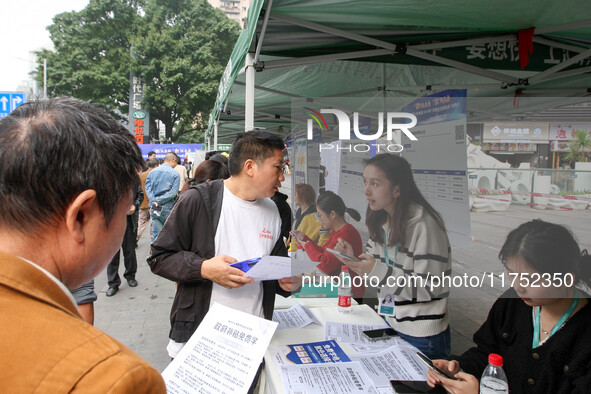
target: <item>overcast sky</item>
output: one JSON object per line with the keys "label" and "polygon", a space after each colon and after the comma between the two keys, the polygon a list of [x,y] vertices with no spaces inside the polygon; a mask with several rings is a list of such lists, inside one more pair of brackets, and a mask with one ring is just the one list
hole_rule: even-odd
{"label": "overcast sky", "polygon": [[89,0],[1,0],[0,23],[0,47],[1,51],[0,60],[0,91],[15,91],[22,81],[28,79],[28,73],[35,68],[34,57],[30,52],[45,48],[52,48],[51,41],[46,27],[52,24],[52,20],[55,15],[63,12],[82,9],[87,5]]}

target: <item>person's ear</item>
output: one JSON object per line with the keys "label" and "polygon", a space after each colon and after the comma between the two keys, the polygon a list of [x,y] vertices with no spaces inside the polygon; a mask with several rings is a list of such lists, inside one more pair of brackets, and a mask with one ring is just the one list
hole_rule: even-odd
{"label": "person's ear", "polygon": [[83,242],[85,239],[85,231],[90,220],[97,214],[103,215],[102,211],[99,207],[95,190],[89,190],[84,191],[78,195],[66,209],[65,220],[65,225],[68,232],[76,242]]}
{"label": "person's ear", "polygon": [[398,198],[400,195],[400,187],[401,186],[397,185],[393,188],[393,196],[394,198]]}
{"label": "person's ear", "polygon": [[247,159],[244,163],[243,167],[243,171],[250,176],[253,176],[255,167],[257,165],[255,161],[251,159]]}

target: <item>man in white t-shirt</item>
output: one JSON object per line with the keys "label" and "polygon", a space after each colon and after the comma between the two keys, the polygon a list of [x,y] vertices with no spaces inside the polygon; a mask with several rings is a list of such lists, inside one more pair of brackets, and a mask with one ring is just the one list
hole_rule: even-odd
{"label": "man in white t-shirt", "polygon": [[233,144],[229,160],[230,178],[201,184],[182,194],[152,248],[148,262],[153,272],[179,284],[171,312],[171,341],[168,347],[169,355],[174,357],[196,329],[209,309],[210,305],[215,302],[268,319],[272,318],[275,294],[288,295],[297,284],[286,278],[276,281],[255,282],[238,269],[231,267],[231,263],[265,255],[287,255],[285,245],[280,235],[281,221],[277,206],[270,198],[275,194],[284,179],[282,150],[284,146],[281,137],[265,132],[249,132],[238,136]]}

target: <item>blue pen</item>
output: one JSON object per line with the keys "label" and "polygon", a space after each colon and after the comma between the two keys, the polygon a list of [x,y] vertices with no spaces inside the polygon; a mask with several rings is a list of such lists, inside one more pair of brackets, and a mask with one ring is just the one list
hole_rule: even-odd
{"label": "blue pen", "polygon": [[243,272],[247,272],[255,265],[256,265],[261,258],[260,257],[258,258],[254,258],[231,264],[230,265],[243,271]]}

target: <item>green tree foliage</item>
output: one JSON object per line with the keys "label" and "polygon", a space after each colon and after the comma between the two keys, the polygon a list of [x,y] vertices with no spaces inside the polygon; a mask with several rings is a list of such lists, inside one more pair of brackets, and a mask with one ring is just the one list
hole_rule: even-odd
{"label": "green tree foliage", "polygon": [[166,128],[166,137],[181,142],[193,139],[197,132],[202,138],[206,125],[207,117],[214,103],[220,79],[239,33],[239,26],[229,19],[219,10],[215,9],[205,0],[151,0],[146,6],[144,18],[134,42],[135,68],[148,84],[145,95],[149,103],[152,116],[162,121]]}
{"label": "green tree foliage", "polygon": [[39,61],[37,77],[39,83],[42,83],[43,73],[43,59],[47,59],[47,89],[49,97],[61,96],[65,95],[96,102],[112,113],[127,113],[129,94],[130,57],[129,53],[130,39],[134,34],[140,18],[137,12],[137,1],[109,0],[91,0],[86,8],[78,12],[67,12],[56,15],[48,28],[54,47],[54,51],[44,50],[37,53]]}
{"label": "green tree foliage", "polygon": [[[40,63],[38,77],[42,78],[42,62],[45,57],[48,62],[48,92],[50,96],[67,95],[99,103],[112,113],[128,114],[130,70],[140,75],[147,84],[144,95],[149,107],[152,121],[158,120],[166,126],[166,138],[178,142],[195,142],[202,138],[208,115],[214,103],[218,84],[240,30],[238,24],[230,20],[219,10],[215,9],[205,0],[91,0],[83,11],[62,13],[54,17],[54,23],[48,27],[55,49],[39,51],[38,58]],[[150,128],[152,138],[157,138],[157,131],[153,123]]]}
{"label": "green tree foliage", "polygon": [[583,161],[585,157],[585,150],[591,149],[591,135],[585,130],[576,130],[575,134],[575,138],[569,145],[570,151],[564,155],[564,159],[571,164],[575,163],[573,162]]}

